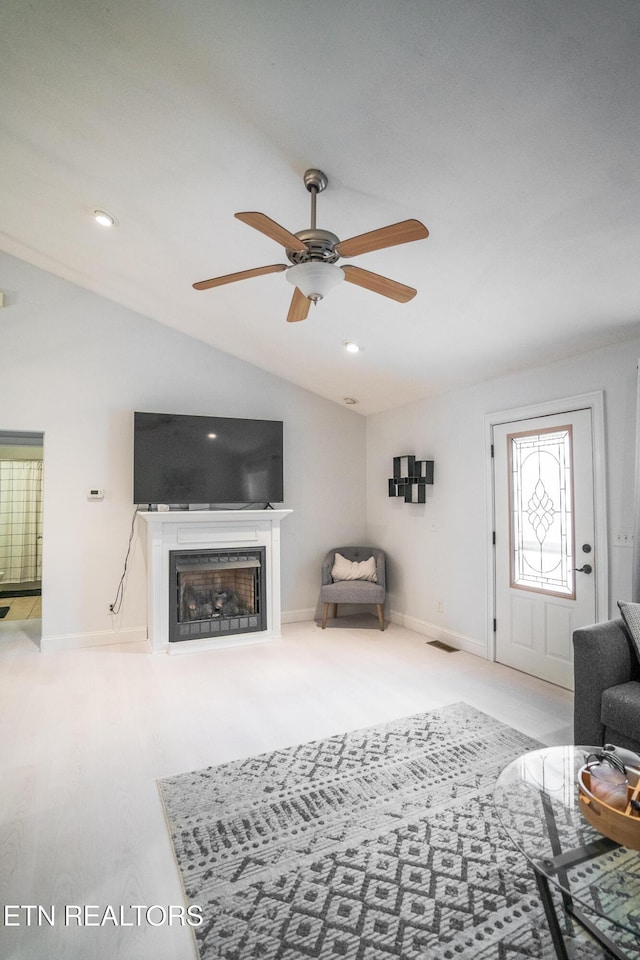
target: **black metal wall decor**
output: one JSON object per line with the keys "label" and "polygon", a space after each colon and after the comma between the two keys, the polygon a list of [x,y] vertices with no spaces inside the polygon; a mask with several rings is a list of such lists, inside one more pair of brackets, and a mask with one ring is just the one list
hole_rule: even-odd
{"label": "black metal wall decor", "polygon": [[389,479],[389,497],[402,497],[406,503],[426,503],[426,485],[432,485],[434,481],[434,460],[416,460],[415,456],[407,455],[393,458],[393,477]]}

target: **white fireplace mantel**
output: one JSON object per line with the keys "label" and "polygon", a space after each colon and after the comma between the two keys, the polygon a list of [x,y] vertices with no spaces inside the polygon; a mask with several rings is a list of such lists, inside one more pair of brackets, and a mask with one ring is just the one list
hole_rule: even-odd
{"label": "white fireplace mantel", "polygon": [[[137,513],[146,528],[148,639],[153,652],[183,653],[267,641],[281,636],[280,562],[280,523],[292,510],[259,510],[163,511]],[[171,551],[192,549],[253,547],[265,547],[267,614],[267,629],[252,633],[169,643],[169,568]]]}

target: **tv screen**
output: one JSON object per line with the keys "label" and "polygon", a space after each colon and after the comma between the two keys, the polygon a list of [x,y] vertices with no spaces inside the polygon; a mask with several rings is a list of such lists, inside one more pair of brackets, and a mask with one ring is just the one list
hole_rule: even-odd
{"label": "tv screen", "polygon": [[139,504],[168,504],[172,505],[273,503],[283,501],[283,422],[278,421],[134,412],[134,503]]}

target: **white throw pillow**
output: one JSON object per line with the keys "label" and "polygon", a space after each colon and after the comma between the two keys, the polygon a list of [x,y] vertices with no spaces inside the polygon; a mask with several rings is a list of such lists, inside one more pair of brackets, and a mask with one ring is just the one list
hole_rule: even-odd
{"label": "white throw pillow", "polygon": [[376,567],[376,563],[373,555],[368,559],[360,562],[350,561],[340,554],[336,552],[334,560],[334,564],[331,571],[331,576],[334,581],[352,580],[364,580],[377,582]]}

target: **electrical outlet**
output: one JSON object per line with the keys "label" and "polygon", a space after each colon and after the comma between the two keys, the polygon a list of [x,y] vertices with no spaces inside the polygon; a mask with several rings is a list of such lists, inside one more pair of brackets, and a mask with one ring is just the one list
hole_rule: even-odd
{"label": "electrical outlet", "polygon": [[439,613],[443,613],[444,611],[444,605],[442,600],[438,600],[437,605],[437,612]]}

